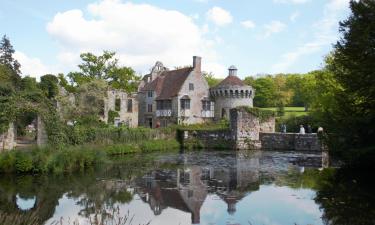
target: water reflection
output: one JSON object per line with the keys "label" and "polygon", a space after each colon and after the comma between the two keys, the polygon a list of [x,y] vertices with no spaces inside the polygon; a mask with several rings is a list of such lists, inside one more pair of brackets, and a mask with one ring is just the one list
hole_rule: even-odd
{"label": "water reflection", "polygon": [[[360,185],[353,189],[353,184],[342,185],[339,193],[334,191],[334,169],[319,171],[319,168],[326,167],[327,161],[322,154],[267,152],[194,152],[196,153],[137,156],[119,160],[116,164],[88,173],[71,176],[48,177],[40,176],[4,177],[0,178],[0,224],[51,224],[57,222],[86,224],[96,220],[109,223],[127,216],[132,218],[132,224],[201,224],[343,224],[339,218],[351,217],[351,221],[355,221],[356,214],[350,214],[354,208],[359,207],[345,198],[337,206],[335,201],[346,189],[355,190],[350,195],[362,201],[361,210],[371,210],[366,215],[362,213],[362,221],[373,221],[373,195],[362,191]],[[336,208],[345,206],[345,210],[336,210]]]}

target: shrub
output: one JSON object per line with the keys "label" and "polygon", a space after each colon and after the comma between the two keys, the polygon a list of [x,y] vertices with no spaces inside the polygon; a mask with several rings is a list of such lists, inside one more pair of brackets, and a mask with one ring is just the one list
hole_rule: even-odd
{"label": "shrub", "polygon": [[33,168],[33,160],[30,153],[28,152],[22,153],[24,152],[17,152],[15,156],[15,168],[17,173],[24,173],[31,172]]}

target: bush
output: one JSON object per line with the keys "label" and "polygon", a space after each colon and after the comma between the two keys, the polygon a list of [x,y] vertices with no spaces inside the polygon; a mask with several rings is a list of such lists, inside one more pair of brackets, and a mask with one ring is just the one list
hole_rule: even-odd
{"label": "bush", "polygon": [[16,153],[15,162],[15,168],[17,173],[27,173],[32,171],[33,169],[33,160],[30,153],[28,152],[22,153],[24,152],[18,152]]}
{"label": "bush", "polygon": [[298,133],[299,131],[300,125],[304,125],[305,126],[309,125],[311,126],[313,131],[316,131],[318,127],[317,123],[316,122],[310,115],[296,116],[292,115],[286,118],[277,118],[276,121],[276,129],[277,131],[281,131],[280,129],[282,124],[285,124],[287,129],[287,132],[294,132]]}

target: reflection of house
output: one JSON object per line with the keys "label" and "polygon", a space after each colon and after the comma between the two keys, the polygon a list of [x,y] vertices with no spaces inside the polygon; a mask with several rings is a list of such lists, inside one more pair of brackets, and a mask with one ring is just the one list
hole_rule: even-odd
{"label": "reflection of house", "polygon": [[201,58],[196,56],[193,59],[193,66],[174,70],[169,70],[158,61],[153,68],[150,74],[145,75],[139,87],[139,124],[148,127],[168,126],[170,124],[185,123],[187,124],[200,123],[213,118],[213,103],[209,98],[209,88],[207,82],[202,74],[201,67]]}
{"label": "reflection of house", "polygon": [[143,200],[149,204],[155,215],[160,215],[165,208],[170,207],[191,213],[192,217],[192,224],[200,223],[200,210],[208,193],[213,193],[219,196],[223,201],[227,203],[229,213],[235,213],[236,209],[236,203],[245,197],[246,193],[252,190],[257,190],[259,186],[259,158],[248,159],[239,154],[234,158],[228,158],[232,162],[227,162],[229,166],[226,168],[219,164],[218,167],[210,166],[201,167],[196,165],[192,166],[185,166],[176,170],[170,171],[163,170],[154,172],[143,177],[143,179],[136,181],[137,191]]}

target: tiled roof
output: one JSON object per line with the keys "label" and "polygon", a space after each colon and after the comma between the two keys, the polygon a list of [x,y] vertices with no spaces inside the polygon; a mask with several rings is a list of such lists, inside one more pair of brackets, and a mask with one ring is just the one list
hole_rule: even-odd
{"label": "tiled roof", "polygon": [[179,70],[166,71],[162,72],[156,79],[151,82],[147,84],[146,84],[144,88],[142,88],[142,91],[155,91],[157,96],[158,96],[157,99],[170,99],[175,96],[177,96],[183,84],[189,75],[193,70],[192,66],[187,68],[177,69]]}
{"label": "tiled roof", "polygon": [[236,76],[228,75],[230,76],[228,76],[216,86],[215,87],[215,88],[219,87],[234,86],[246,86],[246,85],[241,79]]}

